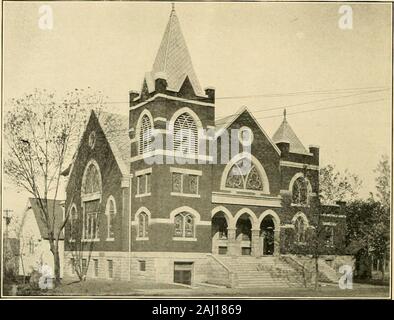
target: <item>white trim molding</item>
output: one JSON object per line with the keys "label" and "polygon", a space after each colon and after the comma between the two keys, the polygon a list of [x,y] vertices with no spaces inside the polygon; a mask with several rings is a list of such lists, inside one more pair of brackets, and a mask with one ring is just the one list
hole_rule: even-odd
{"label": "white trim molding", "polygon": [[138,104],[130,107],[130,110],[134,110],[147,104],[153,101],[157,98],[165,98],[171,100],[186,102],[192,104],[201,105],[205,106],[214,107],[215,105],[214,103],[210,103],[193,100],[186,99],[172,96],[160,93],[158,93],[153,96],[145,101]]}
{"label": "white trim molding", "polygon": [[311,170],[319,170],[319,166],[317,165],[306,164],[294,162],[290,161],[280,160],[280,166],[291,167],[304,169],[305,168]]}
{"label": "white trim molding", "polygon": [[325,217],[340,218],[344,218],[345,220],[346,216],[347,215],[343,215],[329,214],[323,214],[320,216]]}
{"label": "white trim molding", "polygon": [[152,172],[152,168],[150,168],[152,167],[136,171],[135,174],[136,177],[141,176],[147,174],[151,174]]}
{"label": "white trim molding", "polygon": [[292,224],[283,224],[285,225],[281,225],[280,228],[289,228],[293,229],[296,227]]}
{"label": "white trim molding", "polygon": [[194,238],[180,237],[173,237],[172,240],[175,241],[197,241],[197,238],[193,237]]}
{"label": "white trim molding", "polygon": [[336,226],[337,224],[338,223],[332,222],[323,222],[323,226]]}
{"label": "white trim molding", "polygon": [[233,217],[231,213],[226,207],[222,206],[218,206],[213,209],[212,208],[211,214],[211,218],[212,218],[218,213],[222,212],[226,219],[227,225],[228,227],[233,219]]}
{"label": "white trim molding", "polygon": [[200,170],[196,170],[188,169],[184,168],[170,167],[170,172],[173,173],[173,172],[177,173],[188,174],[193,175],[202,176],[202,171]]}
{"label": "white trim molding", "polygon": [[173,196],[187,197],[192,198],[199,198],[202,197],[198,194],[185,193],[175,192],[171,192],[170,195]]}
{"label": "white trim molding", "polygon": [[[148,161],[147,163],[153,164],[154,163],[166,163],[166,159],[160,158],[161,162],[157,162],[156,159],[151,160],[147,160],[147,159],[159,156],[170,158],[184,159],[191,160],[195,160],[198,162],[192,162],[192,164],[197,163],[205,164],[206,163],[211,163],[214,157],[203,154],[184,154],[171,150],[167,150],[159,149],[155,150],[131,157],[130,162],[132,163],[144,159]],[[190,162],[185,161],[186,164]],[[171,162],[172,165],[175,162]]]}
{"label": "white trim molding", "polygon": [[256,196],[251,194],[251,196],[247,195],[236,194],[221,192],[212,192],[212,203],[232,204],[249,205],[262,206],[279,208],[283,206],[281,205],[282,197],[275,197],[263,195]]}

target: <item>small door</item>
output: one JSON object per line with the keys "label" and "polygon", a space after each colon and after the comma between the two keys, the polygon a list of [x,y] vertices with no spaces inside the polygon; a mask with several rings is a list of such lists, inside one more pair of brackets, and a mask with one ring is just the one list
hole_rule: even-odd
{"label": "small door", "polygon": [[191,285],[193,264],[192,262],[175,262],[174,265],[174,283],[179,283],[187,285]]}

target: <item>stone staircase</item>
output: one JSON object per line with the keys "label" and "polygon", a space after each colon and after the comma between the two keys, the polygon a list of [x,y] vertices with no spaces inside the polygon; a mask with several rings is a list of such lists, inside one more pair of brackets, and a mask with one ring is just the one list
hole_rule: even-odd
{"label": "stone staircase", "polygon": [[319,259],[318,264],[319,262],[319,275],[322,279],[322,281],[326,282],[337,283],[339,280],[341,276],[341,274],[334,269],[329,265],[323,259]]}
{"label": "stone staircase", "polygon": [[274,287],[302,287],[302,280],[298,272],[285,262],[274,256],[258,257],[243,256],[233,257],[220,255],[216,255],[217,259],[227,266],[229,270],[235,274],[235,282],[234,286],[239,288]]}

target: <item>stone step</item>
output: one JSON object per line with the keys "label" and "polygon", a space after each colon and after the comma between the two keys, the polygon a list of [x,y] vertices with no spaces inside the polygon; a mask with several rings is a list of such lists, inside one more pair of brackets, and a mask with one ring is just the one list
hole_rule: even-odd
{"label": "stone step", "polygon": [[220,256],[217,258],[223,262],[227,267],[235,273],[237,281],[237,287],[241,288],[268,287],[300,287],[302,283],[300,280],[300,275],[298,275],[297,271],[285,262],[278,259],[278,257],[252,257],[248,256],[236,257]]}

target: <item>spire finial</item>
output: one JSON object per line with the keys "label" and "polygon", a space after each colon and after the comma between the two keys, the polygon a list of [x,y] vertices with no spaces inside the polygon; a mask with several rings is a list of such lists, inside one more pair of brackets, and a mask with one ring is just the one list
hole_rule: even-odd
{"label": "spire finial", "polygon": [[283,112],[284,120],[286,120],[286,112],[287,114],[286,109],[285,107]]}
{"label": "spire finial", "polygon": [[172,12],[175,12],[175,4],[173,1],[171,4],[172,8]]}

